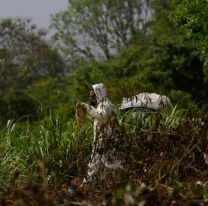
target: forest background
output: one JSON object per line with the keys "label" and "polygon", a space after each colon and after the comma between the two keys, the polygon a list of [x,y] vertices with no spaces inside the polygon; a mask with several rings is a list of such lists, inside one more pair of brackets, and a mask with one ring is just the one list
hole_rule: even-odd
{"label": "forest background", "polygon": [[153,92],[169,96],[172,102],[182,108],[206,114],[208,110],[208,58],[207,54],[208,40],[207,33],[208,29],[207,16],[208,5],[206,0],[172,0],[117,0],[113,1],[107,0],[69,0],[66,10],[52,15],[50,28],[56,31],[49,42],[46,38],[45,32],[32,24],[30,20],[22,19],[3,19],[0,23],[0,116],[2,123],[10,119],[21,119],[33,121],[41,120],[41,110],[50,111],[62,117],[64,122],[74,117],[74,106],[77,101],[88,101],[88,92],[92,84],[102,82],[106,85],[110,99],[119,107],[123,97],[129,97],[142,92]]}

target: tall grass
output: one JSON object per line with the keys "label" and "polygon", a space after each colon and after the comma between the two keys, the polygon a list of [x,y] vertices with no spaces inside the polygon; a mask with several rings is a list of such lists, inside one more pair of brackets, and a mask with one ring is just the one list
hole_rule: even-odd
{"label": "tall grass", "polygon": [[59,185],[65,181],[69,181],[72,176],[82,175],[84,169],[81,165],[86,165],[85,161],[88,161],[88,157],[90,153],[90,149],[92,134],[91,128],[86,125],[80,130],[73,121],[68,122],[64,124],[58,116],[51,115],[38,123],[31,124],[27,122],[21,122],[9,120],[6,125],[0,129],[0,152],[0,193],[5,192],[8,188],[26,181],[30,178],[37,182],[42,182],[41,171],[40,165],[43,165],[47,176],[48,184]]}
{"label": "tall grass", "polygon": [[[206,147],[206,138],[208,134],[208,129],[206,125],[202,126],[197,119],[189,114],[174,107],[171,111],[164,113],[146,113],[138,118],[133,114],[127,116],[121,124],[121,129],[123,136],[123,141],[118,150],[125,163],[121,178],[118,174],[113,180],[143,182],[152,185],[156,182],[171,184],[175,181],[204,180],[207,175],[206,166],[203,159],[203,153]],[[5,126],[1,126],[0,131],[0,194],[5,193],[8,189],[19,186],[31,180],[37,182],[43,183],[49,186],[57,187],[67,182],[70,182],[73,177],[82,177],[85,175],[91,151],[91,145],[93,137],[91,121],[87,122],[80,127],[74,120],[63,123],[62,118],[51,113],[39,122],[33,123],[9,120]]]}

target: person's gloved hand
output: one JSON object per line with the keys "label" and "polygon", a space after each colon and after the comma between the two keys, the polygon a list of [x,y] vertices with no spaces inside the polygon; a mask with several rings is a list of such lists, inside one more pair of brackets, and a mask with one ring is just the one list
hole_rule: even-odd
{"label": "person's gloved hand", "polygon": [[87,110],[89,107],[89,105],[85,103],[81,102],[80,102],[76,103],[76,104],[75,108],[78,109],[82,108],[83,109]]}
{"label": "person's gloved hand", "polygon": [[82,103],[84,102],[80,103],[79,102],[79,106],[83,108],[84,109],[89,110],[90,106],[86,103]]}

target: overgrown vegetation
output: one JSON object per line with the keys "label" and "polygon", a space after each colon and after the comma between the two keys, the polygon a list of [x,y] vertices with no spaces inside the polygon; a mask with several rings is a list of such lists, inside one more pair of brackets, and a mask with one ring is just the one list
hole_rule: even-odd
{"label": "overgrown vegetation", "polygon": [[[1,122],[0,131],[0,187],[1,205],[87,205],[91,204],[96,205],[206,205],[208,196],[207,177],[207,168],[204,157],[207,151],[207,121],[206,116],[208,111],[207,50],[207,24],[208,4],[206,0],[191,1],[181,0],[118,0],[114,1],[74,0],[68,0],[69,5],[64,12],[52,15],[51,27],[56,31],[51,40],[53,45],[45,40],[45,32],[36,28],[29,20],[19,19],[4,19],[0,21],[0,118]],[[86,121],[80,128],[75,121],[74,109],[77,101],[87,101],[91,84],[102,82],[106,85],[109,97],[116,106],[119,119],[119,108],[123,97],[129,97],[142,92],[153,92],[166,95],[170,98],[174,106],[171,111],[154,113],[142,113],[138,119],[137,114],[127,115],[121,125],[123,141],[118,149],[119,155],[123,161],[123,168],[116,171],[101,171],[93,182],[80,188],[81,181],[85,174],[91,151],[92,135],[91,120]]]}
{"label": "overgrown vegetation", "polygon": [[[75,122],[69,122],[63,125],[59,117],[50,116],[45,118],[43,121],[32,125],[21,121],[8,121],[6,127],[2,127],[0,135],[1,143],[1,151],[0,191],[3,196],[1,205],[9,205],[9,201],[14,197],[14,202],[18,201],[24,204],[40,204],[35,201],[50,201],[52,205],[65,202],[70,205],[74,201],[81,202],[85,200],[99,206],[104,201],[109,205],[135,205],[140,201],[144,201],[144,204],[148,205],[152,202],[159,201],[158,205],[162,205],[163,201],[167,202],[176,201],[181,205],[188,200],[198,201],[202,203],[208,196],[206,182],[208,173],[203,155],[206,151],[207,137],[208,130],[207,125],[202,123],[195,115],[174,108],[168,113],[145,113],[146,117],[139,119],[134,118],[125,119],[121,124],[123,143],[117,148],[119,157],[123,160],[123,168],[115,171],[101,170],[92,182],[80,188],[81,181],[86,173],[86,167],[90,157],[92,138],[91,122],[87,119],[81,128]],[[40,195],[39,190],[44,191],[46,196],[39,200]],[[67,188],[72,188],[74,192],[69,192]],[[153,196],[151,186],[156,192]],[[26,196],[31,196],[29,201]],[[22,186],[30,184],[24,188]]]}

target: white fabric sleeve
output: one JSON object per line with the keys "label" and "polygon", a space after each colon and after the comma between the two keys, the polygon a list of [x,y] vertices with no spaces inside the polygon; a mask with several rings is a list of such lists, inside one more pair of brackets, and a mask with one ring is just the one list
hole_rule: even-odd
{"label": "white fabric sleeve", "polygon": [[103,106],[104,108],[102,109],[97,109],[91,106],[88,111],[88,112],[91,117],[100,121],[104,121],[106,120],[108,116],[107,111],[108,110],[104,109],[106,107],[104,106]]}

